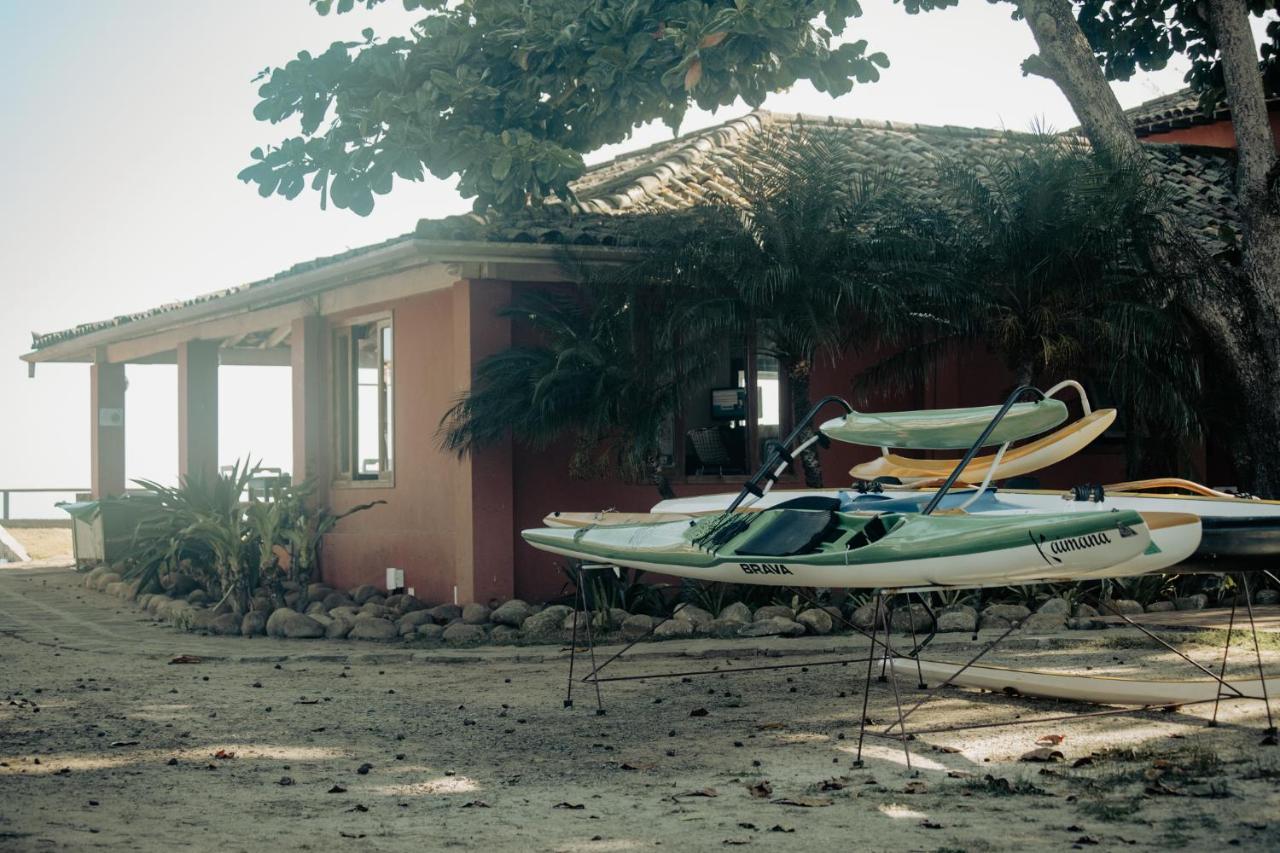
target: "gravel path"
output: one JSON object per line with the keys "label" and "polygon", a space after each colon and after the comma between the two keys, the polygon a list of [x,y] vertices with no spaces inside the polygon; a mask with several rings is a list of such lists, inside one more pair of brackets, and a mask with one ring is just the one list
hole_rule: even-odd
{"label": "gravel path", "polygon": [[[83,590],[69,571],[0,571],[0,849],[412,850],[454,848],[553,850],[719,849],[741,845],[762,849],[966,850],[1219,848],[1280,849],[1280,748],[1258,748],[1262,709],[1255,703],[1226,703],[1217,729],[1203,727],[1208,708],[922,736],[910,744],[916,773],[908,773],[898,741],[871,738],[865,768],[853,767],[863,668],[857,664],[605,683],[606,716],[595,715],[593,694],[580,685],[573,708],[563,708],[567,658],[554,646],[458,651],[363,643],[202,637],[176,633],[106,595]],[[861,658],[867,644],[847,637],[687,642],[647,644],[618,666],[620,675],[758,664],[757,654],[787,655],[785,663],[817,660],[826,651]],[[1020,641],[996,660],[1045,668],[1187,676],[1171,656],[1124,632],[1113,630]],[[1086,712],[1092,708],[949,690],[914,717],[921,727]],[[1063,760],[1042,765],[1017,760],[1047,734],[1064,734]],[[894,715],[894,695],[888,684],[872,684],[868,714],[883,725]],[[938,647],[933,656],[958,658],[973,648],[964,642]],[[1191,652],[1206,663],[1221,653],[1204,646]],[[169,664],[178,653],[201,657],[198,664]],[[902,683],[903,702],[919,698],[913,684]]]}

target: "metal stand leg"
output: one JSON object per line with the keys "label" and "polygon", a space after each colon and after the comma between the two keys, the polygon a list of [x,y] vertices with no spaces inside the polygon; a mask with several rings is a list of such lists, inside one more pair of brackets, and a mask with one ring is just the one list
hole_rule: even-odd
{"label": "metal stand leg", "polygon": [[872,622],[872,629],[867,660],[867,670],[864,684],[862,710],[859,725],[859,734],[855,766],[863,766],[862,751],[867,723],[867,713],[871,681],[875,658],[875,646],[882,595],[877,589]]}
{"label": "metal stand leg", "polygon": [[[1237,607],[1236,597],[1233,596],[1228,628],[1219,678],[1224,680],[1228,659]],[[1220,687],[1215,696],[1211,720],[1207,723],[1207,727],[1216,727],[1218,713],[1222,691]]]}
{"label": "metal stand leg", "polygon": [[575,663],[578,633],[578,594],[580,594],[581,578],[581,570],[579,570],[579,589],[575,594],[572,630],[570,649],[570,659],[567,692],[563,705],[564,709],[573,707],[572,690],[574,679],[573,675]]}
{"label": "metal stand leg", "polygon": [[[904,718],[897,678],[896,666],[889,675],[893,689],[897,710],[901,741],[908,771],[912,771],[911,756],[909,746],[909,737],[903,725]],[[894,654],[892,650],[890,629],[891,629],[889,612],[886,608],[883,615],[885,636],[886,663]]]}
{"label": "metal stand leg", "polygon": [[628,643],[620,650],[607,659],[597,667],[593,666],[593,671],[583,678],[583,682],[598,678],[598,673],[622,656],[637,644],[647,639],[662,625],[674,618],[677,613],[686,606],[688,602],[682,602],[674,608],[670,615],[664,617],[649,628],[645,633]]}
{"label": "metal stand leg", "polygon": [[1246,574],[1242,572],[1240,575],[1245,593],[1245,600],[1250,626],[1264,704],[1267,716],[1267,725],[1261,745],[1277,745],[1277,730],[1274,723],[1269,701],[1265,674],[1263,668],[1256,626],[1254,619],[1251,600],[1251,592]]}
{"label": "metal stand leg", "polygon": [[1143,626],[1134,622],[1126,615],[1107,602],[1099,601],[1100,606],[1108,607],[1113,614],[1117,616],[1129,626],[1135,628],[1167,650],[1173,653],[1217,682],[1221,689],[1226,689],[1237,698],[1243,698],[1243,694],[1233,686],[1226,682],[1215,672],[1194,660],[1178,649]]}
{"label": "metal stand leg", "polygon": [[[907,656],[915,658],[918,678],[917,689],[925,690],[928,686],[924,679],[921,662],[918,655],[921,645],[917,638],[917,634],[914,623],[914,612],[911,607],[910,594],[907,594],[907,608],[913,645],[912,650]],[[923,599],[923,594],[917,594],[917,597]]]}
{"label": "metal stand leg", "polygon": [[585,583],[580,583],[580,592],[583,608],[583,612],[587,613],[586,630],[589,654],[592,667],[591,680],[594,685],[597,702],[596,716],[603,716],[605,712],[602,703],[601,691],[598,679],[594,676],[597,670],[594,652],[593,631],[592,623],[594,614],[599,612],[598,608],[588,609]]}

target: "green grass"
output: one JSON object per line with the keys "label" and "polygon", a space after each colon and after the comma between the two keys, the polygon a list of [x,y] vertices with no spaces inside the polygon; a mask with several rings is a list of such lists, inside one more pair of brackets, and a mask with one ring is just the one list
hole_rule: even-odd
{"label": "green grass", "polygon": [[1079,806],[1080,811],[1086,815],[1100,821],[1107,822],[1120,822],[1138,820],[1143,800],[1137,797],[1120,797],[1118,798],[1103,798],[1080,801]]}

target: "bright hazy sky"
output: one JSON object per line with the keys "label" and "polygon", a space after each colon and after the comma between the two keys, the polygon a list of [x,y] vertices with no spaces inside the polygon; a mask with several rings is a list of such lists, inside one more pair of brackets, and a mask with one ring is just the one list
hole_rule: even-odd
{"label": "bright hazy sky", "polygon": [[[316,195],[265,200],[234,178],[252,147],[280,139],[288,130],[253,121],[254,74],[265,66],[280,64],[302,49],[319,51],[338,38],[354,38],[365,25],[385,36],[401,30],[410,19],[394,1],[374,12],[321,18],[302,0],[222,0],[216,3],[164,0],[104,0],[100,2],[0,0],[0,31],[7,37],[0,56],[3,186],[0,208],[0,486],[87,486],[89,479],[89,368],[85,365],[41,365],[32,381],[17,356],[29,349],[31,330],[47,332],[262,278],[302,260],[335,253],[410,231],[418,218],[443,216],[469,209],[446,181],[399,185],[366,219],[342,210],[320,211]],[[1021,76],[1018,63],[1035,49],[1025,24],[1010,20],[1011,5],[969,0],[948,11],[910,17],[888,0],[868,0],[864,17],[849,26],[848,34],[888,53],[893,64],[880,80],[834,101],[805,85],[768,98],[767,109],[924,123],[1025,129],[1038,122],[1060,130],[1076,123],[1065,100],[1049,82]],[[249,453],[271,465],[289,466],[290,403],[287,368],[222,367],[220,445],[224,464]],[[155,365],[128,367],[127,475],[173,481],[177,463],[175,368]],[[1181,87],[1181,64],[1117,87],[1121,103],[1127,107]],[[684,129],[693,130],[746,113],[741,103],[718,114],[691,113]],[[622,145],[593,159],[670,137],[663,127],[645,127]],[[34,502],[14,501],[17,515],[36,513]]]}

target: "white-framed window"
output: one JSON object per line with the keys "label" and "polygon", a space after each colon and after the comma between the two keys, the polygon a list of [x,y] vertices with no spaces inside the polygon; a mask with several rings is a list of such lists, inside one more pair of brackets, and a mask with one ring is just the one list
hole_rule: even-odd
{"label": "white-framed window", "polygon": [[333,340],[335,479],[357,482],[390,483],[392,478],[394,450],[392,318],[389,314],[365,319],[335,329]]}

